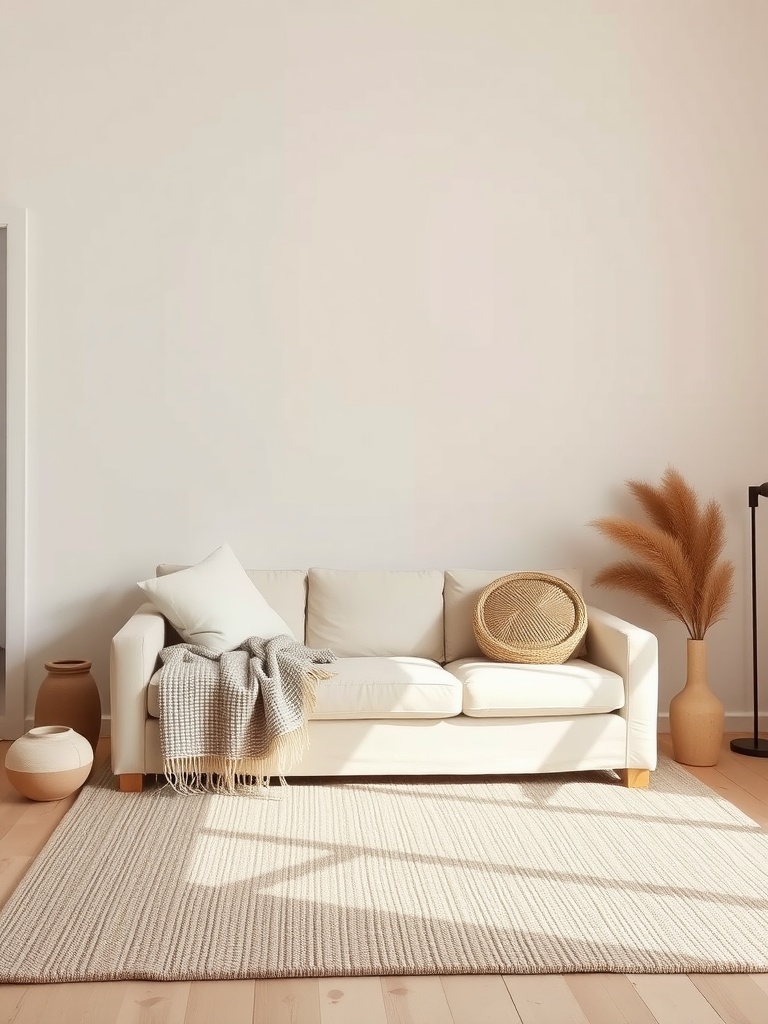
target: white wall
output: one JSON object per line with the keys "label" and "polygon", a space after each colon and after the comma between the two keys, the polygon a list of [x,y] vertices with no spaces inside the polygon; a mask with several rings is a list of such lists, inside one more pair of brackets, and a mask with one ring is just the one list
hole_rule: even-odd
{"label": "white wall", "polygon": [[[31,0],[0,8],[0,203],[30,209],[29,704],[50,657],[88,656],[106,698],[109,638],[140,600],[132,584],[161,560],[197,561],[226,537],[248,566],[425,567],[581,563],[591,572],[616,553],[586,525],[594,517],[628,509],[622,480],[659,477],[667,462],[677,465],[705,496],[721,499],[729,516],[729,553],[739,568],[730,619],[711,631],[711,681],[733,713],[750,708],[746,486],[768,478],[768,417],[764,404],[767,327],[768,6],[755,0],[481,0],[165,1],[74,0],[67,5]],[[620,595],[600,594],[596,601],[660,632],[663,705],[682,683],[685,632],[646,605]]]}
{"label": "white wall", "polygon": [[[6,644],[6,547],[3,539],[6,535],[6,476],[7,462],[6,458],[7,374],[6,358],[7,348],[7,230],[4,226],[0,231],[0,646],[4,651]],[[5,662],[3,653],[2,658],[2,673],[4,682]]]}

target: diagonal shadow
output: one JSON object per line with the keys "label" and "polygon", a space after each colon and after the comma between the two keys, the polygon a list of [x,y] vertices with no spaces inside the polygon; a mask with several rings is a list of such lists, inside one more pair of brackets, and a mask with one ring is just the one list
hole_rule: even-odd
{"label": "diagonal shadow", "polygon": [[[313,874],[324,867],[336,866],[358,860],[378,860],[394,863],[420,864],[495,874],[510,878],[521,877],[573,885],[580,884],[623,892],[669,896],[671,891],[676,896],[698,902],[747,907],[758,910],[768,910],[768,899],[757,897],[732,897],[722,893],[665,884],[645,883],[624,879],[612,879],[602,875],[579,874],[531,867],[519,869],[512,865],[444,856],[431,856],[410,851],[401,853],[380,847],[364,845],[337,844],[314,840],[306,840],[295,837],[279,837],[261,833],[238,832],[236,837],[229,831],[203,827],[199,833],[225,839],[242,838],[269,844],[277,848],[288,845],[292,848],[325,851],[329,855],[292,867],[292,877],[296,878]],[[284,870],[275,870],[253,876],[253,880],[269,886],[285,881]]]}
{"label": "diagonal shadow", "polygon": [[[545,802],[521,801],[507,798],[489,799],[483,797],[463,796],[453,793],[441,793],[441,800],[470,804],[474,807],[481,804],[513,810],[530,810],[535,807],[545,806],[548,814],[582,815],[586,817],[605,817],[614,820],[636,821],[646,823],[665,824],[689,827],[693,830],[706,829],[722,832],[753,834],[765,833],[766,829],[757,822],[750,822],[742,825],[721,823],[696,819],[685,820],[678,817],[670,817],[659,815],[628,813],[610,810],[602,811],[595,808],[588,809],[572,805],[554,806]],[[418,793],[386,783],[377,782],[375,784],[377,791],[417,800],[422,798]],[[364,784],[349,783],[336,781],[338,785],[363,788]],[[409,784],[413,787],[413,780],[408,780]],[[523,788],[526,784],[515,783]],[[290,780],[289,785],[293,785],[295,780]],[[423,784],[420,778],[418,785]]]}

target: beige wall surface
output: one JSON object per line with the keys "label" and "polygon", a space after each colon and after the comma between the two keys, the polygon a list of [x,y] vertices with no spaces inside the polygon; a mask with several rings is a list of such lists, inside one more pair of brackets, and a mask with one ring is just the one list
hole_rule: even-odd
{"label": "beige wall surface", "polygon": [[[7,272],[8,268],[7,249],[7,228],[3,227],[0,231],[0,539],[6,535],[6,428],[7,406],[6,398],[7,384],[6,358],[7,354]],[[6,549],[5,544],[0,543],[0,645],[4,650],[6,643]]]}
{"label": "beige wall surface", "polygon": [[[755,0],[399,0],[167,1],[33,0],[0,7],[0,204],[29,208],[29,705],[50,657],[90,657],[106,703],[109,639],[141,599],[134,585],[160,561],[195,561],[226,539],[248,567],[417,567],[582,564],[590,574],[617,553],[586,524],[596,516],[631,510],[622,482],[629,477],[657,479],[669,462],[728,511],[728,552],[739,568],[730,618],[711,631],[710,680],[732,713],[750,708],[747,485],[767,479],[768,197],[768,5]],[[657,631],[661,639],[662,711],[683,680],[684,630],[638,600],[587,590],[592,601]],[[768,508],[759,509],[762,531],[768,552]],[[760,565],[768,616],[768,558]]]}

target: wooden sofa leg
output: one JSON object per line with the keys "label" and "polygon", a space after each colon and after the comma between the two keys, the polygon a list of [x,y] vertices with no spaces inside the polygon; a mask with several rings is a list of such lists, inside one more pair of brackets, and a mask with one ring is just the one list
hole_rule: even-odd
{"label": "wooden sofa leg", "polygon": [[144,778],[143,774],[120,774],[118,777],[118,784],[120,792],[125,792],[138,793],[142,791]]}
{"label": "wooden sofa leg", "polygon": [[622,784],[629,788],[648,788],[650,784],[650,770],[640,769],[619,769],[618,773],[621,779]]}

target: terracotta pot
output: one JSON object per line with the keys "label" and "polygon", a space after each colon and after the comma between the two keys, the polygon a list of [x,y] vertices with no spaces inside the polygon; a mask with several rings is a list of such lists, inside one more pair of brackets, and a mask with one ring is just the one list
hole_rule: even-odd
{"label": "terracotta pot", "polygon": [[674,759],[680,763],[695,766],[711,766],[716,764],[720,754],[724,725],[724,708],[722,702],[709,690],[706,667],[706,641],[687,639],[687,674],[685,686],[670,702],[670,728]]}
{"label": "terracotta pot", "polygon": [[101,726],[101,703],[98,688],[90,672],[92,662],[72,659],[46,662],[45,667],[48,673],[41,684],[36,699],[34,723],[36,727],[47,725],[66,725],[87,739],[95,753]]}
{"label": "terracotta pot", "polygon": [[34,728],[10,745],[6,757],[5,766],[10,783],[21,794],[31,799],[40,801],[57,800],[74,793],[86,780],[93,764],[93,752],[88,740],[68,727],[56,725]]}

